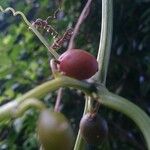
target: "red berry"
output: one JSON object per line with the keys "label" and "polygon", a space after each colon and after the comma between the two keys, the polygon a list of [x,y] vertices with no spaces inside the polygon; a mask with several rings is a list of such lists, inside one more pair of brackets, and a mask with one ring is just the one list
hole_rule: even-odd
{"label": "red berry", "polygon": [[80,128],[81,134],[84,140],[89,144],[100,144],[100,142],[106,138],[108,133],[108,128],[107,123],[100,115],[93,113],[87,113],[87,114],[83,116],[80,122]]}
{"label": "red berry", "polygon": [[93,56],[89,53],[83,50],[79,49],[73,49],[65,52],[60,56],[58,60],[59,60],[60,64],[58,66],[59,70],[65,74],[65,75],[81,80],[87,79],[93,76],[98,70],[98,64],[95,57]]}

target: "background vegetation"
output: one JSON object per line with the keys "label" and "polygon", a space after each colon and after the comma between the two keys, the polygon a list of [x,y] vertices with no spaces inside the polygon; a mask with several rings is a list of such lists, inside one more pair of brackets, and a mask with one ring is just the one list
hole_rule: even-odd
{"label": "background vegetation", "polygon": [[[130,0],[114,0],[114,29],[113,34],[112,49],[107,80],[107,88],[112,91],[129,99],[150,114],[150,85],[150,43],[150,0],[135,0],[131,2]],[[51,73],[49,65],[49,61],[50,57],[45,48],[19,17],[13,17],[11,13],[4,14],[0,12],[0,106],[20,96],[27,91],[44,82],[51,78]],[[132,122],[121,114],[115,112],[105,108],[101,107],[100,112],[105,118],[107,120],[109,127],[109,135],[107,140],[103,142],[101,146],[87,149],[117,150],[145,150],[146,148],[142,135]],[[38,146],[35,130],[35,124],[38,114],[37,110],[29,110],[25,115],[18,119],[0,123],[0,150],[36,150]],[[80,29],[80,32],[76,40],[76,48],[81,48],[91,52],[92,54],[96,56],[98,49],[100,28],[101,24],[100,20],[101,16],[101,0],[93,0],[89,15]],[[58,8],[59,0],[52,1],[48,0],[24,0],[20,1],[14,0],[1,0],[0,4],[5,8],[10,6],[26,14],[27,18],[31,21],[41,18],[46,19],[49,15],[53,15],[57,8]],[[61,35],[69,27],[74,27],[78,17],[86,2],[86,0],[64,0],[62,4],[62,10],[58,15],[57,20],[52,20],[51,23],[58,31]],[[80,119],[83,111],[84,101],[84,95],[78,91],[68,89],[64,89],[63,96],[63,106],[62,111],[69,119],[74,129],[75,133],[77,133]],[[49,106],[54,104],[57,92],[53,92],[43,97],[43,101]],[[43,33],[47,39],[51,44],[52,38],[48,33]],[[67,45],[58,51],[61,53],[66,50]]]}

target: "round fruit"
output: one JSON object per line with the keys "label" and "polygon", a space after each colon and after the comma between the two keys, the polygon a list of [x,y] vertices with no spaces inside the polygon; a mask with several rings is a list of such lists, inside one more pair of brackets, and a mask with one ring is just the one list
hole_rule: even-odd
{"label": "round fruit", "polygon": [[62,114],[58,112],[53,112],[49,110],[45,110],[41,112],[38,122],[37,127],[39,138],[40,141],[44,150],[70,150],[73,148],[74,138],[73,132],[71,126],[70,126],[68,121],[63,114]]}
{"label": "round fruit", "polygon": [[89,53],[83,50],[77,49],[71,49],[73,50],[68,50],[61,55],[58,60],[61,63],[58,66],[59,70],[65,74],[65,75],[81,80],[87,79],[93,76],[98,70],[98,65],[97,61],[94,56],[93,56]]}
{"label": "round fruit", "polygon": [[89,144],[100,144],[101,141],[106,138],[108,133],[108,129],[107,122],[99,115],[95,113],[87,113],[87,114],[83,116],[80,122],[80,128],[81,134],[85,141]]}

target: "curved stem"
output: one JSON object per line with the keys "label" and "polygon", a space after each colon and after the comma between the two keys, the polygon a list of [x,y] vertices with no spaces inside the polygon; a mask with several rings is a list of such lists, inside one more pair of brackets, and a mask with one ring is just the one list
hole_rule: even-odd
{"label": "curved stem", "polygon": [[105,84],[106,81],[107,71],[109,60],[111,48],[112,35],[113,25],[113,0],[102,0],[102,18],[101,33],[99,49],[98,53],[97,60],[99,64],[99,70],[93,78],[95,80],[100,82],[101,83]]}
{"label": "curved stem", "polygon": [[11,11],[12,12],[14,16],[19,15],[20,15],[28,26],[40,40],[48,50],[57,60],[59,57],[58,53],[52,49],[44,38],[38,31],[33,25],[32,27],[32,25],[27,19],[23,13],[19,11],[15,11],[13,8],[9,7],[5,9],[2,8],[2,6],[0,6],[0,11],[5,12]]}
{"label": "curved stem", "polygon": [[24,99],[22,100],[24,101],[12,101],[0,107],[0,121],[6,120],[12,118],[14,118],[22,116],[25,111],[32,107],[37,108],[39,110],[44,110],[42,109],[46,108],[43,102],[39,101],[38,99],[32,98],[31,99],[32,95],[30,98]]}
{"label": "curved stem", "polygon": [[133,120],[142,132],[146,142],[148,150],[150,150],[150,117],[141,109],[138,106],[126,99],[114,94],[110,92],[100,92],[99,95],[100,99],[99,100],[100,103],[108,107],[120,112],[124,114],[128,117]]}
{"label": "curved stem", "polygon": [[12,114],[12,111],[17,107],[19,103],[25,101],[26,99],[33,98],[39,98],[43,96],[47,93],[55,90],[61,87],[73,87],[81,90],[88,94],[91,94],[93,91],[90,84],[88,83],[79,81],[75,79],[70,78],[65,76],[62,76],[55,79],[42,84],[43,85],[38,86],[15,100],[8,103],[0,107],[0,121],[10,118],[11,118]]}
{"label": "curved stem", "polygon": [[59,112],[61,111],[61,107],[60,109],[61,105],[61,101],[63,93],[63,88],[59,88],[57,94],[57,96],[55,104],[54,111]]}
{"label": "curved stem", "polygon": [[[74,149],[75,150],[84,150],[85,148],[85,143],[81,136],[80,132],[80,128],[78,132],[78,133],[75,144]],[[85,105],[84,109],[83,116],[87,113],[88,109],[88,98],[86,95]]]}
{"label": "curved stem", "polygon": [[26,111],[30,108],[35,108],[39,110],[40,111],[41,111],[46,108],[45,104],[39,100],[34,98],[30,98],[25,100],[24,101],[19,103],[17,107],[14,111],[14,116],[15,118],[18,117],[22,116],[24,113]]}
{"label": "curved stem", "polygon": [[[102,86],[100,86],[98,90],[98,95],[100,98],[98,99],[100,103],[108,107],[118,111],[125,114],[135,122],[142,132],[146,141],[148,148],[148,150],[150,150],[150,119],[148,115],[142,110],[137,106],[131,102],[121,97],[116,95],[109,92]],[[57,89],[61,87],[73,87],[82,90],[86,93],[90,95],[91,94],[94,92],[91,88],[90,84],[86,83],[67,77],[61,77],[63,78],[58,78],[51,81],[49,81],[43,84],[28,92],[21,97],[15,100],[0,107],[0,121],[11,118],[15,108],[17,107],[19,103],[21,103],[25,102],[26,99],[31,98],[33,97],[38,98],[44,95],[49,92]],[[76,141],[75,149],[80,148],[80,146],[84,146],[83,142],[79,133],[77,140],[79,141],[77,143]],[[87,108],[86,106],[85,109],[84,113],[85,112],[87,112]],[[87,101],[86,100],[86,105],[87,106]]]}

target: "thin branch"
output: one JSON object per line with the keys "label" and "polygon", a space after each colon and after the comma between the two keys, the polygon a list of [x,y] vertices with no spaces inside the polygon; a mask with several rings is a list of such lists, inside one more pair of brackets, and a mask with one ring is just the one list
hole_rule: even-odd
{"label": "thin branch", "polygon": [[[75,28],[73,32],[73,35],[72,35],[68,46],[68,50],[73,48],[74,46],[74,40],[79,31],[80,26],[84,21],[88,15],[89,13],[90,7],[90,3],[91,5],[92,0],[88,0],[84,8],[81,13],[79,18],[75,26]],[[60,106],[60,102],[62,95],[62,89],[61,87],[58,91],[58,93],[55,106],[55,110],[57,111],[60,109],[58,109]]]}
{"label": "thin branch", "polygon": [[40,111],[44,110],[46,108],[45,104],[41,101],[35,98],[31,98],[27,99],[23,101],[22,100],[14,110],[12,114],[14,113],[14,117],[16,117],[14,118],[22,116],[24,113],[26,111],[30,108],[35,108],[39,110]]}
{"label": "thin branch", "polygon": [[[112,36],[113,24],[113,0],[102,0],[102,17],[101,34],[99,48],[97,59],[99,66],[98,72],[90,79],[94,80],[93,79],[105,85],[106,84],[106,80],[108,67],[110,55],[111,49]],[[90,106],[89,106],[87,107],[92,107]]]}
{"label": "thin branch", "polygon": [[109,60],[111,49],[112,36],[113,24],[113,0],[102,0],[102,17],[101,34],[99,48],[97,59],[97,60],[99,64],[99,71],[91,78],[99,82],[104,84],[106,83],[106,79],[108,66]]}
{"label": "thin branch", "polygon": [[60,109],[61,105],[61,101],[63,92],[63,88],[60,88],[58,91],[56,101],[54,110],[57,112],[58,112],[62,111],[60,110],[61,108]]}
{"label": "thin branch", "polygon": [[[60,88],[59,87],[56,100],[55,105],[54,111],[59,112],[60,112],[60,106],[62,95],[62,90],[64,89]],[[60,63],[56,61],[58,60],[52,59],[51,58],[50,64],[53,76],[56,78],[58,73],[58,69],[57,64]]]}
{"label": "thin branch", "polygon": [[74,32],[71,38],[69,43],[68,50],[72,49],[74,46],[74,40],[76,36],[78,33],[80,26],[86,18],[88,16],[90,8],[90,3],[91,5],[92,0],[88,0],[83,10],[82,11],[80,16],[78,20],[76,26],[75,24]]}
{"label": "thin branch", "polygon": [[0,107],[0,121],[11,118],[12,117],[12,113],[16,107],[17,107],[19,103],[25,101],[26,99],[33,98],[40,98],[44,95],[49,92],[51,92],[58,89],[58,88],[65,87],[71,87],[79,89],[83,91],[87,94],[90,94],[95,91],[92,90],[94,90],[89,83],[82,82],[75,79],[69,78],[71,77],[62,76],[60,77],[58,77],[55,79],[42,84],[43,85],[40,85],[31,90],[15,100],[13,100],[10,102]]}
{"label": "thin branch", "polygon": [[[74,147],[74,150],[81,150],[85,149],[85,143],[82,137],[81,138],[80,128],[78,132],[78,133]],[[88,110],[88,107],[84,107],[83,117],[87,112]],[[85,106],[89,105],[88,104],[88,101],[86,96]]]}

